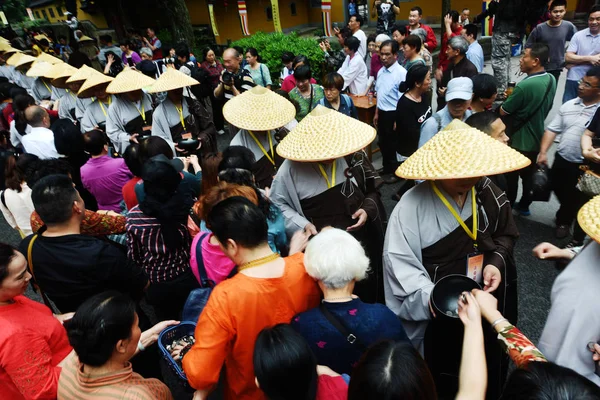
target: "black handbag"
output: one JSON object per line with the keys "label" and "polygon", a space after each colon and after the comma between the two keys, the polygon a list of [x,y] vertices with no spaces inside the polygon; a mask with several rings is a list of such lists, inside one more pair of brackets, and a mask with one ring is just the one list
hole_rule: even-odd
{"label": "black handbag", "polygon": [[[195,289],[190,292],[183,308],[182,317],[181,321],[188,321],[196,323],[198,320],[209,299],[211,293],[215,285],[214,281],[208,279],[202,255],[202,242],[209,233],[205,232],[201,234],[196,246],[196,252],[197,268],[200,278],[200,282],[201,288]],[[227,277],[229,279],[237,274],[237,266],[235,266]]]}
{"label": "black handbag", "polygon": [[505,115],[501,118],[506,127],[505,131],[506,135],[510,138],[518,131],[525,126],[525,125],[541,108],[544,104],[545,100],[549,93],[552,86],[552,81],[554,78],[552,75],[548,74],[550,80],[547,86],[546,91],[540,103],[536,108],[534,112],[527,116],[523,118],[517,118],[516,115],[510,114]]}
{"label": "black handbag", "polygon": [[532,188],[530,193],[532,201],[549,202],[552,190],[552,183],[549,175],[549,171],[548,167],[544,165],[545,166],[538,166],[538,169],[533,173],[532,178]]}

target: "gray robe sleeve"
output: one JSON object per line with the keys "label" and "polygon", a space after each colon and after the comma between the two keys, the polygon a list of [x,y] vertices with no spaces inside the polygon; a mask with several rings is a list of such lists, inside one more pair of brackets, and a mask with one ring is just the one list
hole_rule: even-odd
{"label": "gray robe sleeve", "polygon": [[88,132],[94,129],[97,125],[97,121],[95,120],[94,113],[94,105],[91,105],[91,106],[87,108],[82,118],[80,123],[81,127],[81,132],[83,133]]}
{"label": "gray robe sleeve", "polygon": [[107,119],[106,124],[106,132],[111,141],[117,150],[122,154],[130,143],[129,139],[130,135],[125,131],[125,128],[119,116],[120,101],[115,101],[109,106]]}
{"label": "gray robe sleeve", "polygon": [[160,137],[164,139],[170,146],[175,154],[175,145],[172,139],[169,123],[165,111],[166,106],[164,102],[155,109],[153,114],[152,135]]}
{"label": "gray robe sleeve", "polygon": [[271,187],[270,194],[270,200],[279,207],[283,214],[285,219],[286,231],[289,237],[298,230],[303,229],[309,222],[303,215],[294,180],[291,174],[291,160],[285,160],[278,171]]}
{"label": "gray robe sleeve", "polygon": [[92,103],[92,100],[88,98],[83,99],[79,98],[78,97],[75,103],[75,114],[77,120],[80,124],[87,107],[88,108]]}
{"label": "gray robe sleeve", "polygon": [[59,105],[58,110],[59,118],[64,119],[68,119],[72,121],[74,123],[76,122],[73,118],[70,112],[70,109],[74,108],[73,99],[72,101],[71,95],[68,93],[59,99]]}

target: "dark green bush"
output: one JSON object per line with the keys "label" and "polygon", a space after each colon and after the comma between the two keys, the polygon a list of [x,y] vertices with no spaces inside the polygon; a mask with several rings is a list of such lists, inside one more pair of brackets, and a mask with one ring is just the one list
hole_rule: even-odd
{"label": "dark green bush", "polygon": [[231,43],[231,47],[235,46],[239,46],[245,49],[252,47],[256,48],[264,63],[269,69],[273,82],[279,82],[280,71],[283,67],[281,60],[281,55],[286,51],[290,51],[296,55],[301,54],[305,55],[309,60],[313,75],[316,80],[320,80],[325,72],[324,61],[324,54],[318,44],[317,38],[308,38],[300,37],[294,32],[288,34],[280,33],[267,33],[259,32],[247,37]]}

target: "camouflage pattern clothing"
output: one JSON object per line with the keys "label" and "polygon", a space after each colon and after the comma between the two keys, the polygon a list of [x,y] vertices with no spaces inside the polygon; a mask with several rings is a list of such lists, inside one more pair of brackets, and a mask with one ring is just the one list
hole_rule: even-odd
{"label": "camouflage pattern clothing", "polygon": [[503,95],[508,83],[511,79],[511,65],[510,61],[511,57],[511,46],[518,36],[514,33],[494,32],[492,36],[492,49],[491,60],[494,76],[496,79],[498,87],[497,91],[499,95]]}

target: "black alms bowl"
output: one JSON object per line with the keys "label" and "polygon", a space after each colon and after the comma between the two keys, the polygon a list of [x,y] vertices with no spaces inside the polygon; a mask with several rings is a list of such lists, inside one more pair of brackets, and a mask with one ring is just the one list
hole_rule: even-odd
{"label": "black alms bowl", "polygon": [[472,279],[464,275],[455,274],[453,275],[449,275],[439,280],[435,285],[431,294],[431,303],[437,317],[441,317],[458,318],[458,299],[462,292],[469,292],[474,289],[481,289],[480,285]]}
{"label": "black alms bowl", "polygon": [[193,152],[198,148],[199,142],[197,139],[191,138],[189,139],[180,139],[177,144],[177,147],[185,151],[189,152]]}

